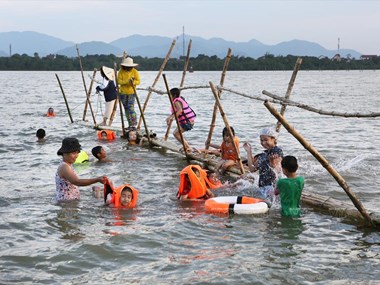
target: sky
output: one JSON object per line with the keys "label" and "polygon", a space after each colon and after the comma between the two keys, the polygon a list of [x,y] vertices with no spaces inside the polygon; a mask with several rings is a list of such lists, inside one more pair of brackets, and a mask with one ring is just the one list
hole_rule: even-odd
{"label": "sky", "polygon": [[380,1],[376,0],[321,0],[317,1],[309,0],[288,1],[262,0],[229,1],[217,0],[175,0],[169,1],[123,0],[0,0],[0,32],[23,31],[34,31],[77,43],[92,41],[100,41],[109,42],[135,34],[164,36],[174,38],[183,34],[183,28],[186,35],[197,36],[207,39],[214,38],[222,38],[229,41],[244,42],[254,39],[268,45],[298,39],[317,43],[330,50],[338,49],[338,38],[340,49],[353,49],[363,54],[380,54]]}

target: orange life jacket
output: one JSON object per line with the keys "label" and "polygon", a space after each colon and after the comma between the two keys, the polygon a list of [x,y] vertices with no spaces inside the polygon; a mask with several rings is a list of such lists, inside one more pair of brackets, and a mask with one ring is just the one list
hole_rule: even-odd
{"label": "orange life jacket", "polygon": [[[207,190],[206,181],[207,175],[205,170],[203,170],[200,166],[196,165],[189,165],[182,170],[180,174],[180,180],[179,189],[177,195],[178,199],[181,195],[184,195],[184,190],[188,189],[188,187],[191,187],[190,192],[187,194],[189,199],[198,199],[203,198],[206,194],[206,188]],[[194,171],[196,169],[200,172],[200,177],[197,176]],[[187,184],[189,184],[187,180],[186,181],[186,176],[188,176],[191,184],[191,186]]]}
{"label": "orange life jacket", "polygon": [[[110,192],[112,194],[112,198],[111,203],[116,207],[128,208],[132,208],[136,207],[137,202],[138,198],[138,190],[136,189],[132,186],[128,184],[124,184],[116,188],[107,180],[105,184],[104,185],[104,200],[106,203],[107,196]],[[120,204],[121,193],[126,187],[130,188],[132,191],[132,199],[129,205],[128,206],[124,206]]]}
{"label": "orange life jacket", "polygon": [[56,115],[56,113],[55,112],[51,113],[47,112],[46,115],[48,117],[55,117]]}
{"label": "orange life jacket", "polygon": [[217,180],[218,181],[212,181],[207,177],[207,173],[206,172],[206,176],[205,180],[206,184],[209,189],[215,189],[221,187],[223,184],[222,185],[221,181]]}
{"label": "orange life jacket", "polygon": [[110,130],[99,130],[98,132],[97,130],[97,135],[99,140],[104,140],[101,133],[106,132],[107,136],[106,140],[112,140],[116,139],[116,136],[114,131]]}

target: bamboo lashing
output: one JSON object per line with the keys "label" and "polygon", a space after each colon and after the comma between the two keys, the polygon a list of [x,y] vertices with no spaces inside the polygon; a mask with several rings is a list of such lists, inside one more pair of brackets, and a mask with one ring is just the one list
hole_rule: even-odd
{"label": "bamboo lashing", "polygon": [[237,156],[237,162],[241,171],[242,174],[246,174],[245,173],[244,167],[241,160],[239,151],[237,147],[233,138],[234,138],[234,136],[232,132],[228,121],[225,113],[222,107],[217,89],[215,87],[211,81],[209,83],[213,94],[215,98],[217,106],[224,121],[225,125],[227,129],[232,142],[233,148]]}
{"label": "bamboo lashing", "polygon": [[[285,96],[285,100],[288,100],[291,94],[291,92],[293,88],[295,79],[302,62],[302,58],[297,58],[296,64],[295,64],[293,72],[290,80],[288,86]],[[286,108],[286,105],[282,105],[281,108],[280,113],[283,117],[284,116]],[[281,127],[281,122],[278,121],[276,127],[276,132],[279,132]]]}
{"label": "bamboo lashing", "polygon": [[[190,40],[188,46],[187,54],[186,59],[183,70],[182,77],[180,85],[180,88],[183,87],[185,78],[188,65],[188,64],[190,57],[190,53],[192,42],[192,40]],[[167,141],[170,131],[172,122],[169,122],[168,127],[167,125],[167,130],[164,137],[164,140]]]}
{"label": "bamboo lashing", "polygon": [[178,131],[180,135],[181,141],[183,146],[183,150],[184,152],[188,163],[190,163],[190,159],[188,155],[183,135],[181,131],[179,120],[178,118],[175,110],[176,110],[173,102],[169,87],[166,79],[166,75],[164,74],[162,74],[167,92],[170,102],[174,115],[174,116],[177,126]]}
{"label": "bamboo lashing", "polygon": [[94,68],[93,75],[91,79],[90,85],[87,93],[87,98],[89,98],[89,100],[86,100],[84,109],[83,116],[82,120],[85,121],[86,115],[87,110],[88,102],[90,99],[90,97],[92,89],[93,83],[95,79],[95,77],[97,70],[98,69]]}
{"label": "bamboo lashing", "polygon": [[329,163],[326,158],[321,155],[312,145],[297,132],[293,126],[289,124],[283,116],[279,113],[277,111],[269,102],[265,102],[264,105],[269,111],[287,130],[291,134],[318,160],[321,164],[334,178],[343,189],[349,197],[355,206],[362,215],[369,223],[373,225],[373,221],[360,201],[356,196],[351,190],[344,179]]}
{"label": "bamboo lashing", "polygon": [[61,91],[62,92],[65,103],[69,116],[71,123],[73,123],[74,122],[72,118],[68,103],[66,97],[62,86],[59,78],[57,74],[55,74],[56,77],[60,87]]}
{"label": "bamboo lashing", "polygon": [[142,119],[144,124],[145,132],[146,133],[149,144],[150,146],[151,144],[150,135],[148,129],[145,118],[144,114],[142,113],[142,109],[138,95],[132,78],[130,80],[130,84],[131,84],[134,91],[135,97],[136,95],[136,100],[138,104],[139,109],[141,114]]}
{"label": "bamboo lashing", "polygon": [[[209,133],[207,139],[205,143],[205,149],[208,150],[210,145],[213,132],[214,128],[215,128],[216,116],[218,105],[217,107],[217,102],[215,102],[212,116],[212,120],[211,120]],[[220,81],[220,87],[223,87],[225,78],[225,76],[231,57],[232,51],[229,47],[227,54],[224,65]],[[221,89],[218,89],[218,98],[220,98],[222,91]]]}
{"label": "bamboo lashing", "polygon": [[[171,53],[175,45],[176,41],[177,40],[173,40],[168,52],[164,60],[156,77],[151,87],[154,87],[158,81],[167,63],[167,62],[170,58]],[[148,94],[146,98],[144,103],[142,113],[141,113],[142,115],[145,111],[151,95],[152,93],[152,92],[149,88]],[[138,124],[137,129],[141,129],[140,128],[142,120],[141,114],[139,120]]]}
{"label": "bamboo lashing", "polygon": [[[120,99],[119,87],[117,79],[117,65],[115,61],[114,66],[115,82],[117,93],[117,98],[115,102],[115,105],[118,100],[119,106],[121,119],[122,129],[122,134],[123,138],[126,138],[125,129],[124,119],[123,114],[123,108],[122,103]],[[111,122],[110,123],[111,125]]]}

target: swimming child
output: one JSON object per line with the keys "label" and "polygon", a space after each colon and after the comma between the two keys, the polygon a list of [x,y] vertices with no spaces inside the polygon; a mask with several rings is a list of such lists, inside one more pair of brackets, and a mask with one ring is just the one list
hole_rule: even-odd
{"label": "swimming child", "polygon": [[278,133],[274,130],[267,128],[263,128],[260,133],[260,144],[264,147],[265,151],[259,154],[254,157],[252,155],[252,149],[250,143],[244,143],[243,146],[247,153],[248,162],[248,166],[251,172],[259,171],[259,184],[260,190],[265,199],[266,197],[273,196],[274,192],[274,188],[279,177],[281,177],[282,173],[280,169],[280,165],[283,154],[282,150],[277,144]]}
{"label": "swimming child", "polygon": [[127,132],[126,135],[128,141],[128,145],[140,145],[140,146],[144,144],[144,143],[148,141],[147,137],[139,137],[136,130],[131,130]]}
{"label": "swimming child", "polygon": [[105,110],[103,118],[103,122],[98,125],[104,126],[107,125],[107,120],[110,119],[117,97],[117,91],[116,86],[114,82],[115,74],[114,70],[105,66],[102,66],[100,70],[101,75],[103,79],[103,82],[99,85],[96,88],[97,92],[102,91],[104,95],[105,101]]}
{"label": "swimming child", "polygon": [[55,117],[56,115],[56,113],[55,113],[53,108],[51,107],[49,107],[47,112],[46,115],[48,117]]}
{"label": "swimming child", "polygon": [[139,193],[137,189],[128,184],[124,184],[118,187],[114,187],[110,181],[107,181],[104,186],[104,201],[106,205],[111,205],[118,208],[132,208],[136,207],[137,202]]}
{"label": "swimming child", "polygon": [[[175,110],[171,109],[171,115],[167,117],[166,121],[169,126],[175,118],[175,113],[177,117],[179,122],[179,131],[177,127],[173,133],[173,134],[176,139],[182,144],[180,132],[183,133],[189,131],[193,128],[196,116],[195,112],[191,108],[182,96],[180,96],[180,90],[177,88],[172,88],[170,91],[173,101],[174,109]],[[187,152],[191,152],[192,149],[187,141],[183,137],[185,150]]]}
{"label": "swimming child", "polygon": [[92,147],[92,152],[93,156],[97,158],[99,162],[113,162],[107,156],[107,154],[105,150],[102,146],[97,146],[93,148]]}
{"label": "swimming child", "polygon": [[287,178],[282,178],[277,181],[277,190],[280,196],[281,206],[281,211],[282,215],[287,216],[299,216],[301,211],[299,206],[302,192],[304,185],[304,178],[301,176],[297,176],[298,163],[296,158],[293,156],[285,156],[281,162],[282,170],[284,174]]}
{"label": "swimming child", "polygon": [[85,186],[93,184],[98,182],[104,184],[107,178],[106,176],[102,176],[94,178],[86,178],[82,179],[78,177],[73,167],[73,164],[77,158],[81,150],[81,146],[76,138],[64,138],[62,142],[61,148],[57,151],[57,155],[62,156],[62,162],[58,165],[57,171],[55,175],[56,189],[56,201],[63,201],[80,200],[80,192],[78,186]]}
{"label": "swimming child", "polygon": [[191,200],[204,200],[210,198],[215,196],[206,185],[206,175],[207,177],[206,171],[201,168],[200,166],[196,165],[189,165],[182,170],[180,174],[180,180],[179,189],[177,193],[177,197],[180,201]]}
{"label": "swimming child", "polygon": [[46,133],[45,130],[40,128],[40,129],[37,130],[36,134],[37,140],[38,138],[37,142],[45,142],[46,140],[45,135],[46,137]]}
{"label": "swimming child", "polygon": [[112,140],[116,139],[116,135],[114,131],[110,130],[98,130],[97,133],[98,139],[101,140]]}

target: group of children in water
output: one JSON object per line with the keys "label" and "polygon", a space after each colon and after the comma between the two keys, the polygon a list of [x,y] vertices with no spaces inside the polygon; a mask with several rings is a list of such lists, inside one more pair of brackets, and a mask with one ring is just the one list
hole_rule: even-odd
{"label": "group of children in water", "polygon": [[[233,127],[223,129],[221,145],[210,144],[213,150],[208,149],[200,150],[192,148],[181,134],[193,128],[196,116],[194,111],[180,94],[178,87],[170,90],[172,101],[171,115],[167,117],[166,121],[169,126],[176,117],[179,124],[173,133],[174,137],[182,144],[185,152],[194,152],[212,154],[220,156],[221,160],[215,167],[215,173],[208,172],[198,166],[190,165],[180,173],[180,186],[176,197],[181,201],[191,199],[207,199],[214,196],[212,189],[222,185],[215,175],[221,176],[231,167],[236,166],[240,156],[239,139],[235,134]],[[297,216],[301,213],[299,205],[304,182],[303,177],[297,176],[298,163],[296,158],[292,156],[283,156],[282,149],[277,146],[278,132],[265,128],[260,133],[260,142],[265,151],[253,156],[250,143],[244,143],[243,147],[247,155],[245,163],[251,172],[259,171],[259,178],[258,185],[262,196],[265,200],[279,194],[282,208],[282,214],[288,216]],[[62,161],[58,167],[56,175],[56,197],[58,201],[80,199],[80,194],[78,186],[85,186],[100,182],[105,185],[103,195],[106,203],[130,208],[133,194],[137,200],[138,191],[129,185],[115,188],[106,176],[84,179],[79,178],[74,170],[73,165],[81,150],[81,146],[76,138],[65,138],[57,154],[62,156]],[[122,102],[125,109],[128,122],[127,140],[129,145],[142,145],[146,138],[138,138],[136,130],[136,115],[133,110],[135,97],[133,85],[140,84],[140,78],[132,59],[128,57],[122,61],[118,76],[118,82],[121,88],[120,93]],[[106,125],[116,98],[116,87],[114,83],[114,70],[103,66],[100,71],[104,81],[96,89],[103,92],[106,100],[106,110],[101,125]],[[92,149],[92,153],[100,162],[111,162],[102,146],[97,146]],[[113,132],[108,130],[98,131],[98,139],[109,139]],[[95,186],[93,188],[97,195],[101,195],[101,189]]]}

